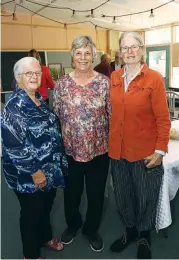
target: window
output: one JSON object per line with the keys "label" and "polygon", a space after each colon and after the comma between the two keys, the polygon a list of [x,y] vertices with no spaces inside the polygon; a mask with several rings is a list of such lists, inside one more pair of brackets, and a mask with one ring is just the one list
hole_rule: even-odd
{"label": "window", "polygon": [[173,67],[172,70],[172,76],[171,87],[174,88],[179,88],[179,67]]}
{"label": "window", "polygon": [[178,43],[177,42],[179,43],[179,26],[176,26],[175,29],[175,38],[174,42]]}
{"label": "window", "polygon": [[171,28],[170,27],[159,29],[148,31],[145,32],[145,41],[146,45],[164,44],[170,43],[171,41]]}

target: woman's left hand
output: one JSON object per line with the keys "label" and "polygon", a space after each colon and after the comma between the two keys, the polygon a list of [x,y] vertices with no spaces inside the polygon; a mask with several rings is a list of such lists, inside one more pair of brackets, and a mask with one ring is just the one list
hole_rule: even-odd
{"label": "woman's left hand", "polygon": [[145,159],[144,157],[144,163],[145,163],[147,168],[151,168],[161,165],[163,157],[161,154],[155,152],[155,153],[151,155],[146,157]]}
{"label": "woman's left hand", "polygon": [[43,171],[39,169],[38,171],[33,174],[32,173],[32,178],[34,182],[35,185],[40,189],[41,189],[46,186],[47,182],[45,175]]}

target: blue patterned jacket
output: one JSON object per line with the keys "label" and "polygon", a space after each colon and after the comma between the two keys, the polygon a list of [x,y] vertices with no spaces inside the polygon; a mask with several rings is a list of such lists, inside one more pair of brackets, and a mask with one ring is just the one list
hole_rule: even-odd
{"label": "blue patterned jacket", "polygon": [[2,154],[3,156],[3,170],[8,187],[14,189],[18,192],[25,193],[32,193],[38,190],[33,181],[32,176],[33,173],[40,169],[44,172],[47,179],[47,184],[44,190],[47,191],[54,187],[64,187],[64,179],[63,177],[67,172],[68,165],[62,141],[61,132],[56,115],[49,109],[45,102],[39,94],[37,94],[37,98],[41,101],[41,106],[36,106],[34,102],[29,97],[24,90],[17,88],[11,95],[2,112],[1,117]]}

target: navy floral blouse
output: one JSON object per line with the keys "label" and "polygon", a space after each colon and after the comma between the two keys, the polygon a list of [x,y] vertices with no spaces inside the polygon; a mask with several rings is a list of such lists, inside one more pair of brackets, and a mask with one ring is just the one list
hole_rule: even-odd
{"label": "navy floral blouse", "polygon": [[42,105],[37,106],[29,97],[24,90],[17,88],[11,95],[2,112],[1,117],[2,154],[3,156],[3,170],[8,187],[14,189],[18,192],[25,193],[32,193],[37,191],[38,189],[34,183],[31,175],[41,168],[47,179],[47,184],[43,191],[47,191],[54,187],[64,187],[64,180],[63,176],[67,173],[67,169],[68,165],[62,141],[61,133],[56,115],[49,109],[45,102],[39,94],[36,94]]}

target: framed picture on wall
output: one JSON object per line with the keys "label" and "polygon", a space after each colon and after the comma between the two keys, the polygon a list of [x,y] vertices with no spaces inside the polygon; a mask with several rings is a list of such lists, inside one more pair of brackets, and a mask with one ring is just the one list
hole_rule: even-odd
{"label": "framed picture on wall", "polygon": [[61,76],[63,75],[62,64],[63,63],[49,63],[48,66],[49,67],[52,78],[54,81],[57,81],[60,77]]}
{"label": "framed picture on wall", "polygon": [[71,73],[74,69],[70,67],[64,67],[64,73],[65,75],[70,74],[70,71]]}

